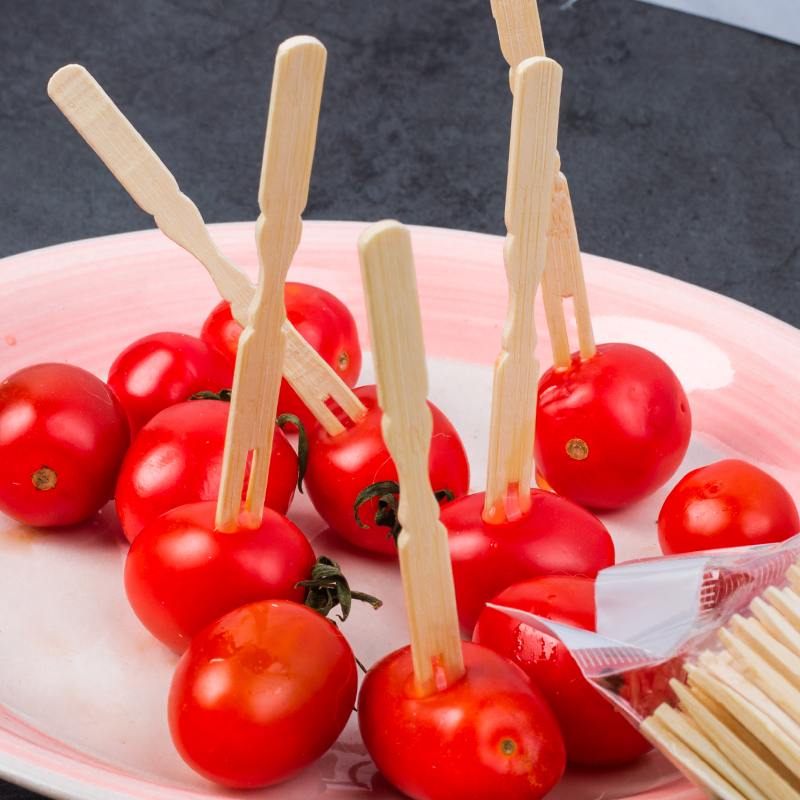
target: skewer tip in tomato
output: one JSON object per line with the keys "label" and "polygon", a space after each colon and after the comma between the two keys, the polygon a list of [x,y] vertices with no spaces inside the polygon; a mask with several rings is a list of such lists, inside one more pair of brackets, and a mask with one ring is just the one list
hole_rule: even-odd
{"label": "skewer tip in tomato", "polygon": [[[219,492],[225,439],[230,403],[219,400],[198,399],[171,406],[158,413],[136,436],[123,461],[117,482],[115,498],[117,512],[124,532],[129,541],[133,541],[145,525],[171,509],[190,503],[216,499]],[[298,457],[276,424],[273,440],[266,499],[267,506],[282,514],[287,511],[294,495],[298,477]]]}
{"label": "skewer tip in tomato", "polygon": [[[354,504],[362,490],[375,483],[398,480],[397,470],[384,442],[381,427],[383,412],[378,404],[376,386],[370,385],[356,388],[355,393],[367,409],[366,415],[356,422],[348,424],[344,432],[332,437],[318,424],[309,435],[309,453],[304,485],[314,506],[322,518],[336,533],[357,546],[383,554],[396,554],[396,547],[392,537],[387,538],[387,528],[374,525],[373,520],[378,509],[378,499],[370,500],[359,509],[359,517],[368,528],[359,527],[354,515]],[[429,459],[429,475],[434,491],[449,490],[457,498],[465,495],[469,487],[469,464],[463,444],[453,425],[437,407],[428,401],[433,420],[433,429]]]}
{"label": "skewer tip in tomato", "polygon": [[665,500],[658,517],[658,534],[662,552],[666,555],[696,551],[771,543],[783,541],[800,532],[800,518],[795,502],[784,486],[773,477],[754,465],[738,459],[725,459],[689,472],[676,485]]}
{"label": "skewer tip in tomato", "polygon": [[590,512],[568,499],[539,489],[531,489],[531,510],[518,520],[496,524],[486,523],[481,517],[486,494],[477,493],[444,505],[440,517],[448,532],[459,619],[462,628],[471,633],[486,602],[508,586],[533,577],[550,574],[563,574],[595,577],[598,571],[614,564],[615,554],[613,542],[605,526]]}
{"label": "skewer tip in tomato", "polygon": [[120,353],[110,367],[108,382],[127,411],[132,437],[159,412],[168,407],[186,400],[198,392],[205,390],[215,392],[232,387],[233,367],[223,355],[197,337],[182,333],[160,332],[143,337],[130,345]]}
{"label": "skewer tip in tomato", "polygon": [[306,590],[296,584],[309,578],[316,557],[305,536],[294,524],[276,512],[264,507],[261,525],[254,529],[239,527],[234,533],[215,531],[216,501],[207,501],[185,505],[170,511],[149,523],[135,539],[126,558],[124,580],[127,597],[137,617],[154,636],[176,652],[183,652],[199,632],[229,611],[255,601],[278,598],[303,602]]}
{"label": "skewer tip in tomato", "polygon": [[676,375],[662,359],[644,348],[624,343],[598,344],[596,355],[584,361],[577,352],[572,354],[570,366],[564,370],[549,369],[540,379],[536,424],[535,462],[538,472],[554,491],[588,508],[609,509],[624,507],[653,493],[669,479],[679,467],[688,448],[691,432],[691,413],[687,397]]}
{"label": "skewer tip in tomato", "polygon": [[339,736],[352,713],[357,693],[357,669],[354,655],[344,636],[331,622],[312,609],[288,600],[268,600],[240,607],[221,618],[199,634],[181,658],[170,687],[168,709],[170,731],[177,751],[192,768],[212,781],[234,788],[253,788],[269,786],[287,780],[321,757]]}
{"label": "skewer tip in tomato", "polygon": [[130,440],[129,424],[124,408],[112,390],[98,378],[82,368],[67,363],[44,363],[27,367],[6,378],[0,388],[0,511],[21,522],[36,526],[65,526],[83,521],[100,509],[113,495],[115,481]]}
{"label": "skewer tip in tomato", "polygon": [[[583,765],[616,765],[635,759],[651,749],[651,745],[599,691],[586,680],[570,652],[560,640],[545,634],[495,609],[486,607],[482,612],[474,631],[473,640],[508,658],[521,667],[541,691],[557,718],[565,742],[567,761]],[[532,579],[510,586],[491,600],[493,604],[522,610],[553,621],[592,631],[596,630],[595,580],[589,578],[559,575],[552,575]]]}
{"label": "skewer tip in tomato", "polygon": [[395,787],[416,800],[484,800],[491,797],[506,800],[536,800],[546,794],[560,778],[565,766],[564,743],[555,718],[545,699],[521,669],[504,657],[480,645],[462,642],[466,674],[448,688],[422,697],[416,693],[410,646],[390,654],[373,666],[365,676],[358,700],[359,727],[365,746],[382,774]]}

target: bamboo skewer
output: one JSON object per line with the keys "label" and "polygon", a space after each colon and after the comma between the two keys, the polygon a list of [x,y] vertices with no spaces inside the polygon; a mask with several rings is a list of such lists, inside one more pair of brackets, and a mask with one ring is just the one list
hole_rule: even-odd
{"label": "bamboo skewer", "polygon": [[384,440],[397,468],[400,489],[397,516],[402,528],[397,544],[406,604],[415,677],[418,691],[425,695],[446,688],[465,673],[461,646],[447,533],[439,518],[439,506],[430,484],[428,462],[432,430],[432,416],[426,401],[428,386],[421,321],[409,231],[399,223],[391,220],[373,224],[359,238],[359,250],[375,369],[379,402],[383,411],[382,426]]}
{"label": "bamboo skewer", "polygon": [[[563,308],[563,300],[572,297],[575,314],[581,358],[585,360],[592,357],[596,350],[574,216],[566,177],[559,171],[554,181],[552,221],[548,237],[548,252],[547,263],[542,279],[542,289],[545,311],[553,353],[555,369],[566,369],[570,363],[570,348]],[[503,55],[510,66],[512,93],[514,89],[513,75],[516,68],[524,59],[546,55],[536,0],[492,0],[492,9],[497,25]]]}
{"label": "bamboo skewer", "polygon": [[557,134],[562,70],[556,62],[543,58],[533,58],[523,62],[516,68],[505,218],[508,233],[503,251],[509,287],[508,313],[502,339],[502,350],[495,364],[486,493],[483,515],[485,522],[496,523],[518,519],[529,510],[539,370],[535,349],[537,338],[534,320],[534,299],[545,265],[548,250],[547,233],[550,223],[553,178],[557,168]]}
{"label": "bamboo skewer", "polygon": [[[641,723],[640,730],[658,746],[696,783],[712,797],[744,797],[750,800],[800,800],[800,613],[800,597],[790,588],[782,590],[770,587],[750,604],[751,618],[735,614],[730,621],[731,630],[724,628],[718,632],[725,649],[716,654],[707,651],[699,657],[696,664],[687,664],[688,686],[674,680],[670,684],[679,699],[679,711],[663,705]],[[800,569],[795,564],[786,574],[794,586],[800,581]]]}
{"label": "bamboo skewer", "polygon": [[326,58],[325,48],[314,37],[300,36],[287,40],[278,48],[273,79],[258,200],[261,212],[256,224],[256,237],[260,266],[260,278],[250,310],[248,324],[240,337],[224,451],[216,520],[217,530],[230,531],[238,528],[242,490],[248,454],[253,453],[248,489],[242,523],[254,529],[260,525],[263,511],[282,368],[286,346],[284,296],[284,281],[302,234],[301,214],[306,205],[313,158]]}
{"label": "bamboo skewer", "polygon": [[[222,297],[230,302],[233,316],[244,329],[249,325],[248,311],[256,290],[245,273],[229,261],[214,244],[195,204],[181,192],[175,179],[159,158],[89,73],[80,65],[68,65],[57,71],[48,83],[48,94],[64,114],[143,210],[154,216],[156,223],[165,235],[198,259],[207,269]],[[288,320],[284,319],[286,350],[283,373],[308,408],[332,436],[345,429],[325,402],[331,397],[353,421],[359,420],[367,410],[330,366],[305,341]]]}

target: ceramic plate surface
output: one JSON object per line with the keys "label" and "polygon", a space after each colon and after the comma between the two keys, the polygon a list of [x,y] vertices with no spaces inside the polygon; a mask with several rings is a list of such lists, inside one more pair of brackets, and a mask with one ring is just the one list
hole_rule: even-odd
{"label": "ceramic plate surface", "polygon": [[[127,604],[121,574],[128,546],[110,504],[88,522],[68,529],[33,529],[0,515],[0,776],[58,798],[148,798],[154,800],[244,796],[206,782],[183,764],[169,741],[165,699],[178,658],[144,631]],[[655,523],[661,502],[684,472],[723,457],[743,457],[774,475],[796,496],[800,495],[800,416],[795,412],[800,391],[800,331],[728,299],[654,273],[588,255],[584,262],[597,342],[627,340],[662,355],[680,377],[691,404],[695,431],[684,465],[670,484],[633,508],[601,515],[615,540],[618,561],[659,554]],[[69,244],[0,260],[0,369],[4,376],[33,363],[68,360],[104,378],[116,354],[140,336],[165,329],[196,334],[218,297],[203,267],[156,230]],[[506,311],[507,293],[500,237],[415,227],[412,233],[427,351],[432,400],[450,417],[464,440],[471,462],[474,491],[484,488],[492,374]],[[307,534],[316,551],[340,560],[354,587],[383,598],[383,609],[357,608],[343,628],[359,658],[368,664],[409,641],[396,560],[357,552],[328,531],[302,495],[288,514]],[[322,286],[340,297],[355,313],[366,351],[369,347],[356,244],[364,223],[307,223],[289,278]],[[338,798],[401,797],[378,775],[360,741],[354,715],[343,735],[327,755],[295,779],[272,789],[248,792],[246,797],[288,800],[331,794]],[[570,771],[549,797],[590,800],[632,797],[697,799],[701,796],[662,757],[653,753],[622,769]],[[252,223],[212,226],[212,234],[223,252],[256,279],[257,265]],[[537,310],[542,371],[553,362],[541,304]],[[367,357],[361,383],[372,382],[371,363]]]}

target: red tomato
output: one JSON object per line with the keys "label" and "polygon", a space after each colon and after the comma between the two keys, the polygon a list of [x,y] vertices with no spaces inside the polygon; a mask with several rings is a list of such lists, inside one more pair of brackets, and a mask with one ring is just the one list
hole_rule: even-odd
{"label": "red tomato", "polygon": [[101,508],[112,497],[117,474],[131,438],[124,408],[106,384],[84,369],[66,363],[45,363],[24,368],[8,377],[0,388],[0,510],[18,521],[35,526],[63,526],[83,521]]}
{"label": "red tomato", "polygon": [[[323,520],[337,533],[355,545],[377,552],[396,555],[394,540],[386,538],[387,528],[374,525],[374,516],[379,507],[377,498],[366,503],[358,510],[361,521],[370,526],[368,530],[359,527],[354,517],[353,506],[358,495],[366,487],[379,481],[398,481],[397,470],[384,443],[381,429],[382,411],[378,405],[376,387],[372,385],[356,388],[355,393],[368,410],[366,415],[337,436],[331,436],[318,424],[309,434],[309,455],[304,484],[309,497]],[[433,430],[429,461],[429,474],[434,491],[448,489],[457,497],[464,495],[469,489],[469,465],[464,447],[454,427],[439,409],[429,402],[433,418]]]}
{"label": "red tomato", "polygon": [[197,392],[205,390],[215,392],[231,388],[233,379],[233,366],[213,348],[196,337],[181,333],[163,332],[143,337],[124,349],[113,362],[109,371],[108,384],[115,392],[127,411],[133,436],[161,410],[188,399]]}
{"label": "red tomato", "polygon": [[323,755],[338,737],[350,717],[357,694],[357,668],[351,648],[339,630],[316,611],[287,600],[269,600],[248,605],[229,613],[200,633],[182,657],[171,683],[168,706],[170,731],[178,752],[193,769],[216,783],[238,788],[257,788],[287,780]]}
{"label": "red tomato", "polygon": [[[361,372],[362,356],[355,320],[347,307],[332,294],[318,287],[300,283],[286,282],[284,290],[284,299],[287,318],[311,347],[320,354],[347,386],[354,387]],[[202,327],[201,339],[222,351],[235,363],[241,327],[232,317],[229,303],[223,300],[212,311]],[[278,414],[290,413],[299,417],[308,431],[314,426],[315,419],[291,386],[283,378],[278,403]]]}
{"label": "red tomato", "polygon": [[736,459],[729,459],[714,463],[687,473],[667,496],[658,517],[658,531],[662,552],[666,555],[703,550],[780,542],[800,532],[800,519],[796,505],[789,493],[776,479],[752,464]]}
{"label": "red tomato", "polygon": [[[117,513],[126,536],[132,542],[145,525],[167,511],[189,503],[217,499],[220,484],[225,435],[230,403],[216,400],[194,400],[172,406],[157,414],[139,433],[130,447],[119,472],[115,496]],[[298,474],[298,457],[280,429],[275,427],[266,498],[266,505],[282,514],[286,512],[294,495]]]}
{"label": "red tomato", "polygon": [[650,351],[628,344],[599,344],[596,356],[582,362],[579,353],[573,353],[570,367],[562,371],[548,370],[540,379],[537,418],[535,452],[536,467],[548,485],[555,491],[584,506],[609,509],[623,507],[648,496],[665,483],[679,467],[687,450],[691,433],[691,413],[686,395],[676,375],[664,361]]}
{"label": "red tomato", "polygon": [[215,531],[216,501],[206,501],[181,506],[153,520],[137,536],[128,553],[124,572],[127,597],[138,618],[153,635],[176,652],[183,652],[195,635],[224,614],[245,604],[265,599],[284,599],[302,602],[306,592],[304,587],[294,588],[298,581],[308,580],[315,558],[312,548],[300,530],[282,515],[265,507],[261,526],[257,529],[239,528],[234,534]]}
{"label": "red tomato", "polygon": [[366,749],[387,780],[411,798],[430,800],[481,800],[492,798],[536,800],[546,794],[560,778],[565,766],[564,745],[556,720],[542,695],[518,667],[489,649],[465,641],[462,645],[467,675],[443,691],[422,697],[415,693],[412,659],[409,646],[388,655],[371,668],[364,679],[358,701],[359,726]]}
{"label": "red tomato", "polygon": [[[584,676],[568,649],[558,640],[491,608],[484,608],[476,625],[473,640],[510,659],[521,667],[541,691],[556,716],[565,742],[567,761],[585,765],[614,765],[636,758],[650,750],[651,745]],[[507,588],[491,601],[495,604],[522,610],[553,621],[595,632],[596,614],[593,578],[555,575],[530,579]]]}
{"label": "red tomato", "polygon": [[532,577],[557,573],[595,577],[598,571],[614,564],[615,556],[613,541],[605,527],[594,515],[566,498],[534,488],[531,492],[532,507],[530,511],[518,521],[495,524],[486,523],[481,516],[484,503],[484,493],[477,493],[442,507],[441,520],[448,530],[459,617],[462,627],[471,633],[486,602],[510,585]]}

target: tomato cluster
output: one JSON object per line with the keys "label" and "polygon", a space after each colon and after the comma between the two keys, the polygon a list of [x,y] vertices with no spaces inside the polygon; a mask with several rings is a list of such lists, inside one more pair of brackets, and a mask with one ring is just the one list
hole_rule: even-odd
{"label": "tomato cluster", "polygon": [[[343,634],[323,616],[339,603],[346,618],[353,597],[380,603],[350,590],[336,563],[316,555],[302,531],[284,516],[303,485],[323,521],[354,546],[386,556],[396,553],[397,471],[381,437],[382,414],[374,385],[354,389],[367,413],[334,436],[317,423],[288,384],[282,386],[278,412],[295,414],[309,450],[301,459],[276,422],[263,518],[259,527],[220,533],[214,524],[239,327],[225,301],[212,310],[199,337],[166,332],[146,336],[126,348],[111,365],[107,384],[72,364],[40,364],[14,373],[0,387],[0,511],[33,526],[64,526],[85,520],[113,497],[123,530],[131,545],[123,574],[126,592],[135,614],[155,637],[182,656],[169,695],[169,725],[178,751],[193,768],[214,781],[236,788],[267,786],[288,779],[325,752],[341,733],[356,701],[356,660]],[[567,370],[547,372],[541,379],[535,457],[543,489],[531,490],[531,509],[516,520],[490,524],[483,519],[484,493],[468,494],[470,472],[464,447],[453,425],[433,403],[429,475],[448,534],[460,624],[475,640],[463,646],[467,674],[449,688],[423,697],[414,688],[412,659],[408,647],[382,659],[367,673],[358,703],[361,732],[371,756],[389,781],[412,796],[541,797],[560,779],[566,760],[587,765],[613,765],[644,754],[650,746],[585,679],[564,645],[485,603],[519,609],[588,630],[595,629],[594,576],[615,561],[613,540],[600,520],[586,508],[619,508],[652,493],[674,474],[686,451],[692,424],[688,401],[674,373],[652,353],[632,346],[607,344],[585,362],[576,354]],[[664,554],[778,541],[799,532],[800,518],[791,497],[773,477],[746,462],[727,460],[690,472],[671,490],[658,517],[659,538]],[[362,356],[352,315],[335,297],[317,287],[286,283],[286,316],[351,388],[357,382]]]}

